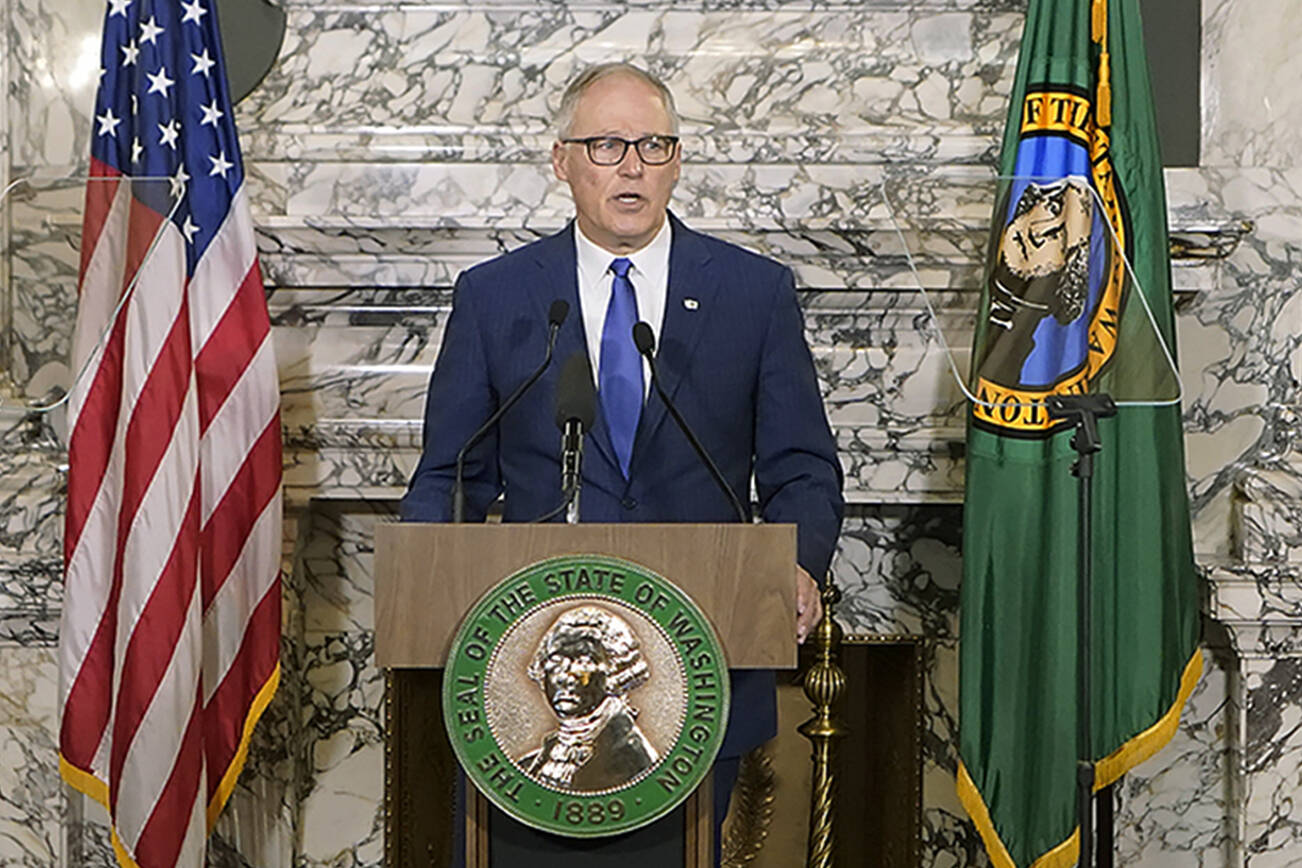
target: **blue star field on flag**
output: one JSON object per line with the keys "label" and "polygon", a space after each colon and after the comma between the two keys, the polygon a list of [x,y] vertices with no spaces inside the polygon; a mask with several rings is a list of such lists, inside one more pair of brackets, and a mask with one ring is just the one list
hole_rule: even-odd
{"label": "blue star field on flag", "polygon": [[135,196],[166,216],[177,198],[182,199],[172,218],[186,239],[187,270],[189,274],[229,213],[232,196],[244,180],[213,0],[110,0],[104,28],[101,77],[92,130],[92,157],[130,177],[170,179],[168,183],[134,185]]}

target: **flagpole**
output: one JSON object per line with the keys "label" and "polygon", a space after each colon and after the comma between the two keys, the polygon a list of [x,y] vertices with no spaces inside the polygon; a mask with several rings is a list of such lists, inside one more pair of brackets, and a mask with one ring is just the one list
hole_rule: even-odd
{"label": "flagpole", "polygon": [[1078,865],[1082,868],[1094,868],[1094,763],[1092,753],[1091,705],[1092,569],[1092,486],[1095,454],[1101,450],[1097,419],[1116,415],[1116,405],[1107,394],[1089,395],[1053,395],[1046,400],[1049,418],[1071,421],[1076,427],[1070,443],[1078,457],[1071,470],[1079,481],[1078,538],[1078,651],[1078,699],[1077,808],[1080,844]]}

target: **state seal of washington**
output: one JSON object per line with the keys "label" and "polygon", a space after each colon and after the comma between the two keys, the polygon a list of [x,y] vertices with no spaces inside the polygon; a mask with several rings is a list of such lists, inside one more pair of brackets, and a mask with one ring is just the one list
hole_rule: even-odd
{"label": "state seal of washington", "polygon": [[573,555],[546,559],[517,571],[486,593],[466,616],[454,640],[444,675],[444,719],[453,749],[469,779],[492,802],[509,815],[534,828],[570,837],[599,837],[627,832],[664,816],[691,794],[711,767],[722,740],[730,706],[727,667],[723,649],[705,614],[672,582],[635,563],[601,555]]}

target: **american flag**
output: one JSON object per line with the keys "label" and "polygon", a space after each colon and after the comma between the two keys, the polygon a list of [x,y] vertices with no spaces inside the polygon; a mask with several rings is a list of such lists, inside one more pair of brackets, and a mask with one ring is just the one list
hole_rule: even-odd
{"label": "american flag", "polygon": [[101,80],[93,112],[91,177],[83,225],[80,295],[71,369],[87,371],[70,392],[68,497],[65,532],[65,597],[60,638],[61,696],[60,766],[65,779],[109,808],[118,861],[143,867],[203,864],[206,838],[236,783],[254,726],[279,681],[281,506],[279,391],[267,310],[212,0],[109,0],[104,27]]}

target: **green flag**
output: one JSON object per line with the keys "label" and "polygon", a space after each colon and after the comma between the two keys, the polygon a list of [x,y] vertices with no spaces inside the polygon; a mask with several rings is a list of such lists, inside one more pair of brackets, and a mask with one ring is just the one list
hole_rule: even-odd
{"label": "green flag", "polygon": [[1069,431],[1047,417],[1042,400],[1053,393],[1107,392],[1125,406],[1099,424],[1103,450],[1095,459],[1093,522],[1091,757],[1095,760],[1096,789],[1108,785],[1168,742],[1201,671],[1197,585],[1192,555],[1178,388],[1169,351],[1174,344],[1164,189],[1137,0],[1030,0],[1000,166],[1001,175],[969,385],[978,398],[969,419],[961,613],[959,794],[997,868],[1053,868],[1075,864],[1078,851],[1075,769],[1077,753],[1077,490]]}

